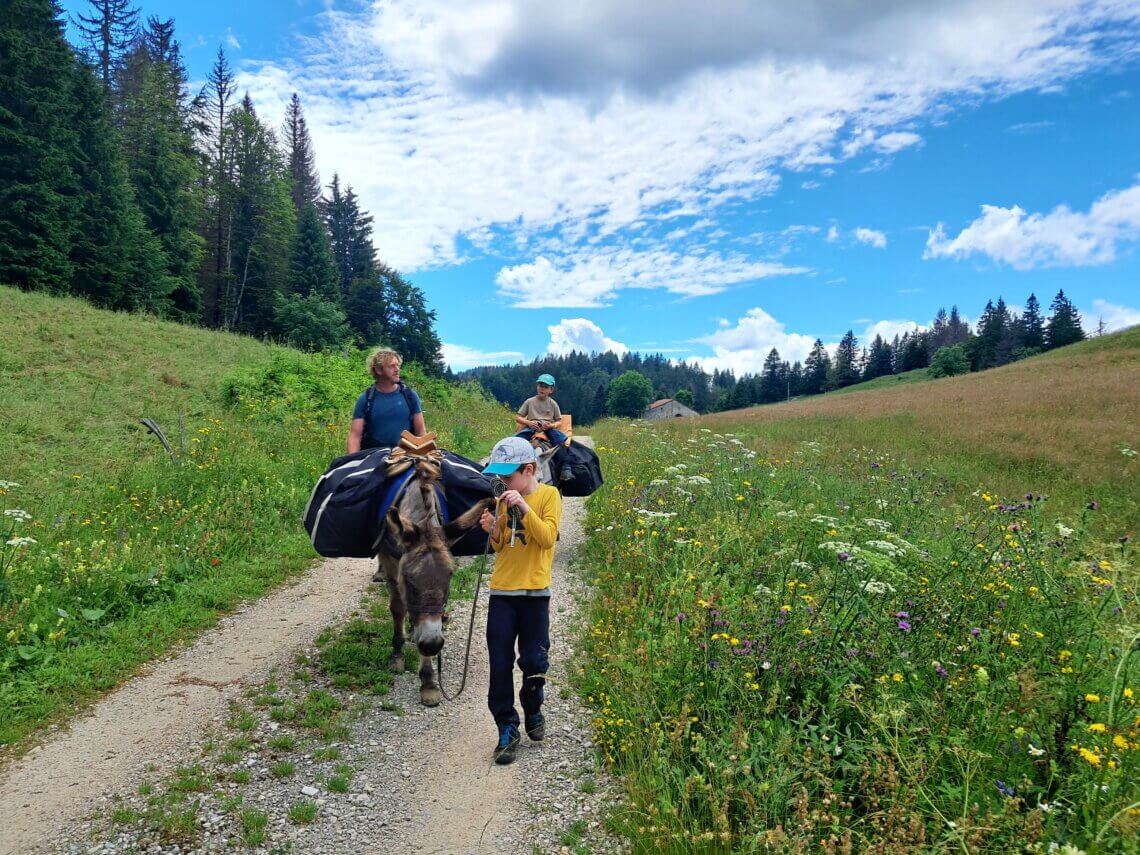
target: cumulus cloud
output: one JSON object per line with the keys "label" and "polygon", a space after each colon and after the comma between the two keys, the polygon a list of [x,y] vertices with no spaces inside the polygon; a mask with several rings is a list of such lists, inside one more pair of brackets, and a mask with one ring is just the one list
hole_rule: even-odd
{"label": "cumulus cloud", "polygon": [[562,319],[558,324],[547,327],[551,337],[547,350],[549,354],[564,355],[574,351],[589,353],[601,353],[609,351],[620,356],[628,352],[629,348],[621,342],[607,337],[597,324],[585,318]]}
{"label": "cumulus cloud", "polygon": [[775,346],[783,359],[792,362],[805,360],[814,343],[816,337],[787,331],[784,324],[759,307],[751,309],[733,325],[724,326],[696,341],[713,349],[714,356],[697,356],[690,360],[700,364],[707,371],[718,370],[731,370],[738,375],[759,372],[770,350]]}
{"label": "cumulus cloud", "polygon": [[1096,329],[1098,322],[1103,321],[1107,332],[1111,332],[1140,324],[1140,309],[1114,304],[1102,299],[1094,299],[1092,310],[1084,312],[1083,325],[1088,332]]}
{"label": "cumulus cloud", "polygon": [[953,105],[955,97],[995,97],[1056,84],[1113,59],[1113,50],[1140,26],[1140,12],[1125,0],[933,0],[920,4],[894,0],[836,4],[823,0],[630,2],[618,4],[596,0],[562,6],[531,0],[372,0],[358,10],[325,12],[318,32],[300,44],[294,59],[276,63],[244,63],[237,87],[250,92],[263,116],[280,116],[293,91],[301,95],[323,176],[339,170],[373,215],[378,250],[387,261],[406,271],[458,263],[476,253],[528,263],[543,255],[564,270],[574,254],[534,251],[535,242],[631,244],[677,211],[715,220],[726,207],[773,193],[782,170],[829,169],[864,150],[884,156],[921,142],[914,125]]}
{"label": "cumulus cloud", "polygon": [[477,366],[515,362],[521,360],[523,356],[522,352],[512,351],[484,351],[474,348],[454,343],[442,343],[443,360],[454,371],[459,371]]}
{"label": "cumulus cloud", "polygon": [[991,205],[982,205],[982,214],[953,238],[949,237],[941,223],[929,234],[923,258],[960,259],[979,254],[1021,270],[1046,267],[1106,265],[1116,258],[1118,245],[1140,239],[1140,183],[1129,188],[1106,193],[1093,203],[1087,212],[1077,212],[1062,204],[1047,214],[1036,213],[1030,214],[1017,205],[1007,208]]}
{"label": "cumulus cloud", "polygon": [[862,344],[869,345],[878,334],[888,343],[892,342],[896,335],[901,337],[904,333],[915,332],[924,328],[912,320],[882,320],[877,322],[869,324],[865,329],[860,340]]}
{"label": "cumulus cloud", "polygon": [[621,288],[658,289],[686,297],[704,296],[717,293],[729,287],[770,277],[808,272],[807,268],[789,266],[774,262],[752,261],[739,254],[723,255],[715,252],[698,255],[680,255],[660,246],[641,251],[626,247],[583,249],[563,268],[544,256],[534,261],[502,268],[495,277],[499,293],[518,308],[542,308],[559,307],[594,308],[607,305]]}
{"label": "cumulus cloud", "polygon": [[887,236],[881,231],[863,227],[856,227],[853,232],[855,239],[860,242],[879,249],[884,249],[887,244]]}

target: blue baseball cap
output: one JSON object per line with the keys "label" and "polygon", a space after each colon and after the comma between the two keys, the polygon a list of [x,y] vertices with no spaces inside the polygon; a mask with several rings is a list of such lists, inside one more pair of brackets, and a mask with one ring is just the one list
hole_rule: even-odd
{"label": "blue baseball cap", "polygon": [[489,463],[484,470],[484,474],[491,475],[507,475],[513,473],[521,466],[528,463],[537,463],[537,455],[530,442],[521,437],[513,436],[500,440],[492,450]]}
{"label": "blue baseball cap", "polygon": [[537,378],[536,382],[551,386],[556,386],[555,378],[551,374],[543,373]]}

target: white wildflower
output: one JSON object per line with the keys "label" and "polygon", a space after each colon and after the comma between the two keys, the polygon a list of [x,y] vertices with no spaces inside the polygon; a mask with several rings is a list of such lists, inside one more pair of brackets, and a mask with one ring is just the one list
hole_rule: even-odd
{"label": "white wildflower", "polygon": [[37,543],[36,539],[29,537],[15,537],[6,541],[6,545],[18,548],[25,547]]}
{"label": "white wildflower", "polygon": [[830,527],[834,527],[840,525],[840,521],[835,517],[819,514],[817,514],[810,520],[814,523]]}
{"label": "white wildflower", "polygon": [[810,563],[797,559],[791,562],[791,566],[796,569],[806,571],[810,571],[814,569]]}
{"label": "white wildflower", "polygon": [[31,515],[20,509],[7,509],[3,511],[4,515],[16,522],[23,522],[31,519]]}
{"label": "white wildflower", "polygon": [[861,582],[861,590],[876,595],[884,595],[890,593],[895,593],[896,589],[888,583],[883,581],[872,579]]}
{"label": "white wildflower", "polygon": [[710,485],[711,481],[706,477],[698,475],[694,475],[685,479],[686,483],[693,485]]}
{"label": "white wildflower", "polygon": [[903,550],[895,544],[888,541],[880,540],[871,540],[866,542],[866,546],[881,552],[892,557],[897,557]]}
{"label": "white wildflower", "polygon": [[1073,529],[1066,526],[1059,522],[1056,525],[1056,529],[1061,538],[1068,538],[1074,533]]}
{"label": "white wildflower", "polygon": [[1121,454],[1126,457],[1131,458],[1137,458],[1138,452],[1130,447],[1125,446],[1121,448]]}
{"label": "white wildflower", "polygon": [[0,480],[0,490],[5,490],[17,488],[21,486],[19,483],[15,482]]}
{"label": "white wildflower", "polygon": [[760,665],[761,669],[766,671],[771,669],[772,666],[770,661],[765,661]]}
{"label": "white wildflower", "polygon": [[758,584],[754,589],[754,593],[759,596],[771,596],[775,593],[769,588],[762,584]]}
{"label": "white wildflower", "polygon": [[784,511],[780,511],[776,513],[776,517],[782,519],[793,519],[798,517],[798,513],[794,510],[786,510]]}
{"label": "white wildflower", "polygon": [[1034,757],[1040,757],[1045,755],[1046,753],[1045,749],[1036,747],[1030,742],[1027,749],[1029,754]]}
{"label": "white wildflower", "polygon": [[881,532],[888,532],[892,527],[890,523],[884,520],[872,518],[867,518],[863,520],[864,524],[871,528],[875,529]]}
{"label": "white wildflower", "polygon": [[650,481],[649,486],[668,486],[669,482],[665,479],[654,479]]}
{"label": "white wildflower", "polygon": [[639,508],[635,511],[646,520],[653,520],[668,519],[676,516],[676,512],[663,512]]}

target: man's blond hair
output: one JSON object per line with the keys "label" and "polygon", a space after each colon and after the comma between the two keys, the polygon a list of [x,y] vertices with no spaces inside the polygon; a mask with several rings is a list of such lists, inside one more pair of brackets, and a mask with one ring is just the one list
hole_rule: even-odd
{"label": "man's blond hair", "polygon": [[379,348],[372,352],[367,361],[367,366],[370,373],[373,377],[377,377],[387,365],[393,361],[393,360],[402,365],[402,358],[396,351],[385,348]]}

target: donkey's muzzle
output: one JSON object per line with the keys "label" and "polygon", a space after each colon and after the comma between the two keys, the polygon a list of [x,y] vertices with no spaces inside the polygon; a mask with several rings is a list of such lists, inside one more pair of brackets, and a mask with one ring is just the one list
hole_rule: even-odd
{"label": "donkey's muzzle", "polygon": [[442,616],[431,616],[417,622],[412,633],[412,640],[421,654],[428,657],[436,655],[444,645],[444,636],[442,630]]}

